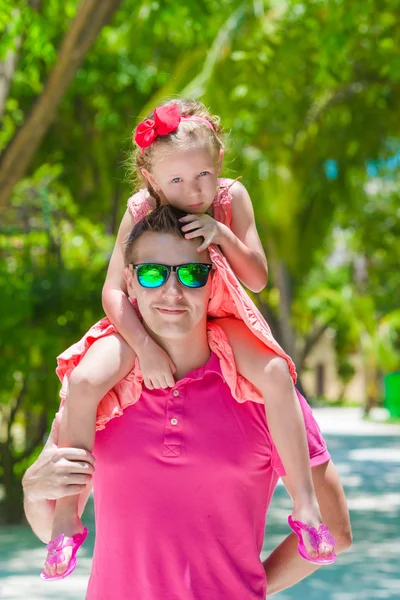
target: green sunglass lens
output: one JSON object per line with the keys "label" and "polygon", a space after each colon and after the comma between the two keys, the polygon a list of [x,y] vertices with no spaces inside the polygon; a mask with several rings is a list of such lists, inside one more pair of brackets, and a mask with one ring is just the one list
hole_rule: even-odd
{"label": "green sunglass lens", "polygon": [[178,276],[182,284],[188,287],[193,288],[203,287],[207,283],[208,275],[208,270],[205,265],[197,264],[191,264],[180,267],[178,272]]}
{"label": "green sunglass lens", "polygon": [[143,287],[149,288],[153,288],[160,287],[166,280],[168,275],[168,271],[165,266],[154,264],[145,264],[147,265],[142,265],[138,268],[137,273],[138,278],[139,282]]}

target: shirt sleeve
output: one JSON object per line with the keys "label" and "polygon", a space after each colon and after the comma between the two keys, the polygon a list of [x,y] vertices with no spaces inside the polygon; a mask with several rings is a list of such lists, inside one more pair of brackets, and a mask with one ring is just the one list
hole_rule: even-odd
{"label": "shirt sleeve", "polygon": [[[307,401],[296,388],[296,393],[303,413],[309,450],[311,467],[315,467],[326,463],[330,459],[330,455],[326,443],[324,439],[310,407]],[[285,476],[286,473],[277,450],[273,444],[272,455],[272,466],[276,473],[281,477]]]}

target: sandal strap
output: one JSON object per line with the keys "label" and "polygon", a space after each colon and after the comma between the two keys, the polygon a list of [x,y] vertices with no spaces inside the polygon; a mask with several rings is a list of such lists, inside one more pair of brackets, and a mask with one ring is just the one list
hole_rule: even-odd
{"label": "sandal strap", "polygon": [[46,549],[48,553],[45,563],[49,565],[59,564],[65,560],[65,555],[63,551],[66,547],[73,546],[75,542],[74,537],[66,537],[62,532],[53,540],[47,544]]}
{"label": "sandal strap", "polygon": [[293,524],[297,526],[300,529],[307,532],[310,537],[310,542],[314,550],[320,550],[323,543],[333,546],[335,545],[335,541],[327,526],[325,524],[321,524],[318,529],[310,526],[300,521],[292,520]]}

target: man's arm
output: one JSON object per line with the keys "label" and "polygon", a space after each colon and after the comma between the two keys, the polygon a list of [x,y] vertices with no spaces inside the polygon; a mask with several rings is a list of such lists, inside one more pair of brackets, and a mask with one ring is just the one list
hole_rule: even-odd
{"label": "man's arm", "polygon": [[34,464],[29,467],[23,477],[22,482],[24,494],[24,508],[26,517],[35,534],[45,543],[51,539],[52,526],[56,500],[66,496],[80,494],[79,511],[81,515],[91,490],[91,480],[95,465],[95,460],[92,454],[83,449],[75,448],[57,448],[59,425],[62,416],[58,412],[52,424],[51,431],[45,446]]}
{"label": "man's arm", "polygon": [[[338,555],[350,547],[352,539],[350,520],[345,495],[336,468],[331,460],[322,465],[312,468],[313,481],[324,524],[328,526],[336,541],[335,551]],[[306,561],[298,554],[297,547],[298,539],[295,534],[291,534],[277,547],[263,563],[267,578],[267,597],[277,593],[294,585],[314,572],[318,566]],[[287,476],[282,479],[290,495],[293,493],[293,487]]]}

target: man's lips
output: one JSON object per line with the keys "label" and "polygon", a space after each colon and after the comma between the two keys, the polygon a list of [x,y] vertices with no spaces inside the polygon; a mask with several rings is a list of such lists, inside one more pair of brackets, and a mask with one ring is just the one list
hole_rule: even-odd
{"label": "man's lips", "polygon": [[173,306],[175,307],[155,306],[156,310],[157,310],[163,314],[172,315],[178,315],[182,314],[187,311],[187,309],[183,307],[179,307]]}

